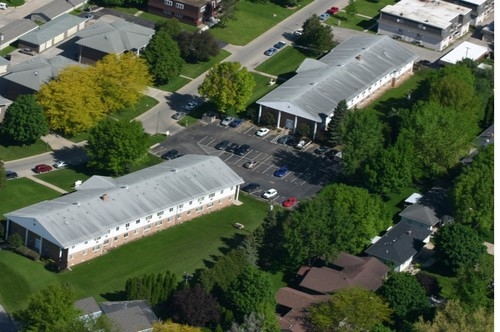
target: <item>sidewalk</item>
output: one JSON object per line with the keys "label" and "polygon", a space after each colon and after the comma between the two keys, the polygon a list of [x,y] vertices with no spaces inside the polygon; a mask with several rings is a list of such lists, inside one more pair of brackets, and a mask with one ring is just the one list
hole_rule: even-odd
{"label": "sidewalk", "polygon": [[68,192],[60,188],[42,180],[31,175],[27,175],[26,178],[50,188],[63,194],[68,193]]}

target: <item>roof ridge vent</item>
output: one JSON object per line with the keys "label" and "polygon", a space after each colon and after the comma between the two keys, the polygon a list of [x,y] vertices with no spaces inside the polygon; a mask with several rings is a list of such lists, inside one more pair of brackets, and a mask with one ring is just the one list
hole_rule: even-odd
{"label": "roof ridge vent", "polygon": [[312,82],[309,84],[315,86],[319,83],[316,82]]}
{"label": "roof ridge vent", "polygon": [[174,168],[170,170],[170,172],[175,173],[179,172],[178,171],[178,169],[176,168]]}
{"label": "roof ridge vent", "polygon": [[100,199],[103,201],[107,201],[109,198],[108,194],[102,194],[104,195],[100,196]]}
{"label": "roof ridge vent", "polygon": [[129,186],[125,184],[126,185],[120,185],[120,188],[124,189],[128,189],[129,187]]}
{"label": "roof ridge vent", "polygon": [[80,206],[81,205],[79,201],[76,201],[72,203],[73,205]]}

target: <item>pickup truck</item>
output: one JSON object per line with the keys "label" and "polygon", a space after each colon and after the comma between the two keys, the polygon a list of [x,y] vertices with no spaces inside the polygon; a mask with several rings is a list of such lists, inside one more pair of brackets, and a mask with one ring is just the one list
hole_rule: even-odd
{"label": "pickup truck", "polygon": [[339,10],[339,8],[337,7],[332,7],[325,12],[329,14],[329,15],[333,15],[337,13]]}

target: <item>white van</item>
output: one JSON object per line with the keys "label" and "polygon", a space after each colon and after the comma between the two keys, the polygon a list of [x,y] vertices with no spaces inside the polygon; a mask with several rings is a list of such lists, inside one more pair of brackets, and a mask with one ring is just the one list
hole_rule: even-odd
{"label": "white van", "polygon": [[8,8],[8,5],[5,3],[1,3],[0,1],[0,9],[4,10]]}

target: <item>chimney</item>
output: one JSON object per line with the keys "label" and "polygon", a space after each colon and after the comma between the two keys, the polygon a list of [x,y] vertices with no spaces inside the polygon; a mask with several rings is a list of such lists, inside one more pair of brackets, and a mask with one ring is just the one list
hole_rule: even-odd
{"label": "chimney", "polygon": [[104,195],[100,196],[100,199],[103,201],[107,201],[109,198],[108,194],[102,194]]}
{"label": "chimney", "polygon": [[357,55],[356,58],[358,60],[362,59],[361,58],[361,54],[359,55]]}
{"label": "chimney", "polygon": [[408,230],[407,233],[410,237],[411,235],[411,230]]}

